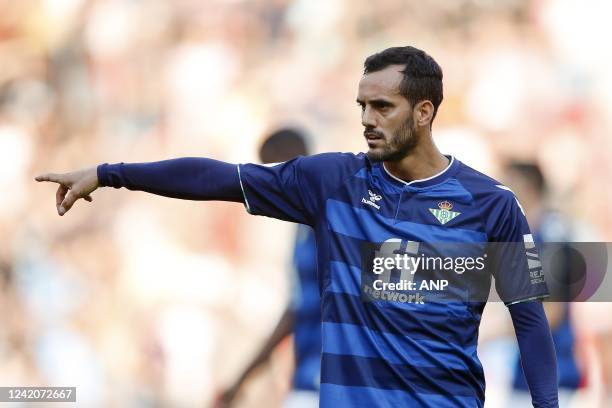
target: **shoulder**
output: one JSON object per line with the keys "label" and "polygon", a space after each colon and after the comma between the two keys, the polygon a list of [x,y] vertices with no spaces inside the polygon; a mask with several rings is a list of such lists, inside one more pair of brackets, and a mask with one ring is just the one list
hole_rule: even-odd
{"label": "shoulder", "polygon": [[505,241],[512,242],[522,240],[523,235],[529,233],[523,208],[512,190],[495,179],[461,163],[461,167],[456,176],[458,180],[470,193],[473,199],[473,204],[480,215],[489,238],[494,241]]}
{"label": "shoulder", "polygon": [[511,189],[495,179],[472,168],[461,162],[460,167],[456,175],[457,180],[472,196],[475,202],[490,202],[498,204],[511,204],[516,201],[515,194]]}
{"label": "shoulder", "polygon": [[469,191],[473,198],[473,203],[483,222],[486,233],[491,241],[506,242],[522,242],[529,233],[529,228],[527,224],[524,211],[513,191],[498,181],[462,163],[461,168],[456,175],[459,182]]}
{"label": "shoulder", "polygon": [[356,153],[329,152],[327,153],[322,153],[309,156],[305,156],[298,158],[300,165],[304,170],[317,171],[323,171],[332,168],[336,170],[343,170],[350,171],[354,169],[356,171],[367,164],[368,162],[367,156],[363,153],[354,154]]}
{"label": "shoulder", "polygon": [[298,158],[296,165],[298,166],[302,177],[307,181],[322,183],[328,186],[337,184],[358,172],[365,167],[370,166],[368,157],[363,153],[356,154],[352,153],[345,153],[334,152],[330,153],[324,153]]}
{"label": "shoulder", "polygon": [[313,206],[319,207],[331,194],[347,182],[346,181],[366,167],[370,167],[369,160],[365,154],[343,153],[324,153],[300,158],[299,169],[299,182],[300,188],[304,193],[305,199],[313,201]]}

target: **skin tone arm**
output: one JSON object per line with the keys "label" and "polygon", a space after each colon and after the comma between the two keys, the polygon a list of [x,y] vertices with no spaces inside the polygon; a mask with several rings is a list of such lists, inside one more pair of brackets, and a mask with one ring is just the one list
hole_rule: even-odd
{"label": "skin tone arm", "polygon": [[269,360],[274,350],[282,340],[292,333],[294,322],[294,312],[289,308],[287,308],[280,319],[272,333],[263,346],[251,362],[232,386],[222,394],[216,406],[217,408],[230,407],[234,401],[244,383],[253,372],[263,364]]}
{"label": "skin tone arm", "polygon": [[62,174],[52,173],[48,173],[37,176],[35,180],[39,182],[45,181],[50,182],[54,182],[59,184],[56,194],[56,206],[58,214],[62,216],[71,209],[75,202],[80,199],[84,199],[89,202],[94,201],[90,194],[98,188],[99,184],[97,174],[96,167],[86,169]]}

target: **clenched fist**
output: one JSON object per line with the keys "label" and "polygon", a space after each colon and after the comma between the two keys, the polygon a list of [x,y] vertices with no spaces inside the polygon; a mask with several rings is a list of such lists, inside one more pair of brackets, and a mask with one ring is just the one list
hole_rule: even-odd
{"label": "clenched fist", "polygon": [[68,211],[78,199],[82,198],[90,202],[94,199],[89,195],[98,188],[99,184],[97,174],[97,167],[61,174],[51,173],[44,174],[34,177],[37,182],[45,181],[54,182],[59,184],[56,194],[56,207],[59,215],[62,216]]}

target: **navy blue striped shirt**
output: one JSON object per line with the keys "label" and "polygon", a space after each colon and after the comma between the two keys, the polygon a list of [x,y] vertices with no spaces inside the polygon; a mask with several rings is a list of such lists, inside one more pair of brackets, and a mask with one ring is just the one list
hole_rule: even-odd
{"label": "navy blue striped shirt", "polygon": [[[516,242],[527,248],[532,244],[529,228],[519,203],[508,188],[451,157],[449,167],[431,178],[407,183],[390,175],[381,162],[371,162],[365,154],[328,153],[306,157],[301,157],[273,166],[242,164],[237,167],[248,213],[267,216],[313,226],[316,235],[318,276],[322,304],[321,407],[395,407],[399,406],[480,407],[484,405],[485,385],[483,370],[477,355],[478,328],[485,301],[404,303],[379,300],[364,301],[362,290],[363,243],[396,243],[407,248],[408,243],[467,243]],[[502,255],[490,260],[494,265],[473,275],[467,272],[461,278],[449,276],[458,292],[469,293],[473,284],[489,286],[495,276],[497,293],[507,305],[546,296],[547,290],[544,282],[534,278],[527,253],[524,249],[521,256]]]}

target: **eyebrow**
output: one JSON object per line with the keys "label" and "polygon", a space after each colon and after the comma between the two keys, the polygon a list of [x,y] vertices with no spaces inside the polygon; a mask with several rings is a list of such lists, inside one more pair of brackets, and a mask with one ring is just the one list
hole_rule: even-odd
{"label": "eyebrow", "polygon": [[[376,106],[392,106],[395,104],[390,101],[386,99],[382,99],[378,98],[380,99],[373,99],[369,101],[370,104]],[[356,102],[361,105],[363,105],[366,103],[358,98],[357,97]]]}

